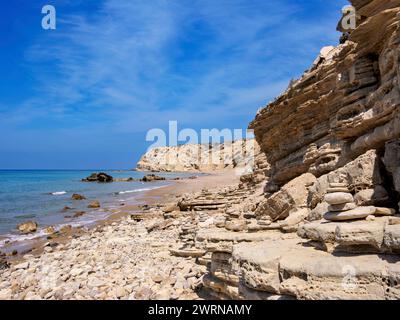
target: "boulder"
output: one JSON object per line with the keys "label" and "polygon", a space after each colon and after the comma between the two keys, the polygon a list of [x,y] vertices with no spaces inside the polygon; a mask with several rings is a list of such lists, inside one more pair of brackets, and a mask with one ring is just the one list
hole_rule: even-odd
{"label": "boulder", "polygon": [[376,207],[375,216],[390,216],[395,215],[396,211],[395,209],[390,208]]}
{"label": "boulder", "polygon": [[288,217],[291,211],[296,211],[296,210],[307,206],[308,189],[316,180],[315,176],[309,173],[306,173],[296,178],[285,185],[279,191],[275,193],[266,200],[262,201],[256,210],[256,216],[259,218],[263,216],[269,216],[273,221],[282,220]]}
{"label": "boulder", "polygon": [[85,200],[86,198],[85,196],[78,194],[73,194],[71,198],[73,200],[79,201],[80,200]]}
{"label": "boulder", "polygon": [[280,222],[281,228],[288,227],[296,226],[297,225],[304,221],[308,216],[310,212],[311,211],[307,208],[304,208],[297,211],[290,213],[290,215],[284,220]]}
{"label": "boulder", "polygon": [[311,210],[309,215],[307,218],[308,221],[312,221],[321,220],[326,212],[331,211],[328,209],[329,205],[325,202],[322,202],[318,204],[317,205],[313,210]]}
{"label": "boulder", "polygon": [[97,201],[92,201],[88,206],[88,208],[99,208],[101,207],[100,202],[96,200]]}
{"label": "boulder", "polygon": [[56,231],[54,227],[52,226],[50,226],[46,228],[45,227],[44,231],[46,234],[51,235],[55,233]]}
{"label": "boulder", "polygon": [[113,177],[103,172],[99,172],[101,173],[93,173],[88,177],[84,179],[81,180],[84,182],[99,182],[104,183],[113,182]]}
{"label": "boulder", "polygon": [[28,221],[23,223],[22,223],[17,226],[17,228],[21,233],[25,234],[32,233],[37,231],[38,225],[36,222],[32,221]]}
{"label": "boulder", "polygon": [[356,193],[354,197],[355,201],[358,206],[380,205],[390,200],[387,191],[381,186],[378,185],[374,188],[362,190]]}
{"label": "boulder", "polygon": [[305,224],[299,227],[298,232],[297,230],[297,235],[302,238],[311,240],[324,243],[334,243],[335,239],[335,234],[338,223],[329,223],[326,221],[322,222],[314,222]]}
{"label": "boulder", "polygon": [[395,139],[397,140],[390,141],[385,144],[385,152],[383,160],[386,170],[390,173],[393,183],[394,188],[400,196],[400,139]]}
{"label": "boulder", "polygon": [[359,221],[361,222],[349,223],[350,224],[345,223],[339,224],[336,229],[335,240],[339,245],[344,246],[369,246],[379,251],[383,245],[384,231],[384,222],[380,221],[375,222]]}
{"label": "boulder", "polygon": [[399,252],[400,250],[400,224],[395,224],[397,225],[387,225],[385,228],[384,241],[385,247],[387,247],[390,251],[395,252]]}
{"label": "boulder", "polygon": [[166,178],[164,177],[158,176],[154,174],[147,174],[149,175],[146,175],[140,180],[144,182],[161,181],[166,180]]}

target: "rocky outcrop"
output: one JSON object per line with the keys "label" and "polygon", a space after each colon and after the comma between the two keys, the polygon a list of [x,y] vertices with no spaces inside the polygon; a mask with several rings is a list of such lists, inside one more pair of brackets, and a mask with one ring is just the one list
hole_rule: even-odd
{"label": "rocky outcrop", "polygon": [[253,138],[246,140],[237,140],[233,142],[229,142],[206,145],[204,144],[188,144],[172,147],[161,147],[149,150],[137,163],[137,170],[162,171],[208,171],[238,168],[245,168],[249,166],[253,169],[254,163],[255,155],[259,154],[259,149]]}
{"label": "rocky outcrop", "polygon": [[268,187],[272,192],[299,175],[308,172],[318,177],[341,167],[371,149],[376,149],[381,157],[387,141],[400,137],[400,125],[398,111],[400,100],[400,72],[399,57],[400,35],[399,23],[400,1],[373,0],[369,1],[352,1],[363,20],[351,34],[346,42],[324,54],[300,79],[292,83],[286,92],[259,112],[249,127],[255,130],[256,139],[271,165]]}
{"label": "rocky outcrop", "polygon": [[76,201],[85,200],[86,198],[85,196],[78,194],[73,194],[71,197],[72,200]]}
{"label": "rocky outcrop", "polygon": [[22,223],[17,226],[18,231],[23,234],[25,234],[32,233],[37,231],[38,225],[35,221],[29,221]]}
{"label": "rocky outcrop", "polygon": [[[400,183],[400,122],[399,118],[400,96],[400,1],[382,0],[349,1],[355,6],[359,17],[357,28],[343,36],[339,47],[325,47],[312,66],[299,80],[292,82],[286,92],[259,112],[251,125],[267,164],[260,179],[254,179],[254,183],[246,184],[247,175],[242,178],[242,185],[229,191],[224,200],[245,190],[246,194],[240,202],[222,201],[215,214],[201,207],[197,211],[211,219],[208,225],[197,224],[191,233],[196,235],[190,246],[203,252],[202,263],[208,264],[208,272],[203,280],[203,285],[215,298],[228,299],[400,299],[400,255],[400,218],[398,214]],[[188,209],[196,209],[196,199],[190,199],[195,206]]]}
{"label": "rocky outcrop", "polygon": [[109,182],[113,182],[113,177],[103,172],[99,172],[101,173],[93,173],[88,177],[84,179],[81,180],[84,182],[103,182],[101,183]]}
{"label": "rocky outcrop", "polygon": [[147,174],[149,175],[145,175],[141,180],[140,178],[140,181],[145,182],[162,181],[167,179],[164,177],[158,176],[154,174]]}

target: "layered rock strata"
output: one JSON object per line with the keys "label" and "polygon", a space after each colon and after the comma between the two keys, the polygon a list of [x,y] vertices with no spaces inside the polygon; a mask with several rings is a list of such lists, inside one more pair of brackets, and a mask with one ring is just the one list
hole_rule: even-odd
{"label": "layered rock strata", "polygon": [[[202,283],[215,297],[223,299],[400,299],[400,258],[399,253],[400,217],[398,213],[400,170],[400,130],[398,112],[400,104],[400,28],[400,1],[365,0],[352,2],[360,17],[357,28],[346,35],[347,40],[337,47],[324,48],[312,67],[299,80],[292,82],[286,92],[259,112],[249,127],[255,130],[256,139],[266,157],[265,178],[264,183],[243,184],[230,194],[240,192],[245,186],[247,195],[240,203],[226,205],[225,211],[213,220],[215,224],[196,228],[195,248],[206,252],[208,271]],[[249,207],[244,202],[249,199],[253,205]]]}
{"label": "layered rock strata", "polygon": [[286,92],[259,112],[249,127],[255,130],[256,139],[271,165],[270,177],[267,189],[273,192],[292,179],[304,173],[308,172],[318,177],[342,166],[370,149],[378,149],[382,156],[386,142],[399,137],[400,129],[398,111],[400,99],[399,76],[400,72],[399,59],[400,31],[399,27],[400,13],[400,1],[372,0],[370,1],[351,1],[363,21],[351,32],[348,41],[322,55],[310,69],[298,80],[292,83]]}
{"label": "layered rock strata", "polygon": [[246,140],[237,140],[232,142],[228,142],[211,144],[187,144],[179,146],[154,148],[149,151],[141,158],[137,164],[137,170],[160,171],[187,171],[191,172],[204,171],[211,171],[238,168],[243,168],[243,175],[248,170],[254,169],[256,157],[259,161],[260,157],[265,157],[260,152],[257,144],[254,139],[248,139]]}

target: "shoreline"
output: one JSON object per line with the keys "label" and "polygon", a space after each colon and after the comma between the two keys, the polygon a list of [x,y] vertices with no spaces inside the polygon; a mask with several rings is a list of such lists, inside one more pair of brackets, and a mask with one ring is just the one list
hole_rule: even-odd
{"label": "shoreline", "polygon": [[197,258],[186,256],[177,256],[171,253],[179,243],[182,230],[193,217],[190,212],[183,212],[173,219],[165,217],[169,203],[177,203],[177,199],[185,193],[192,194],[213,188],[221,189],[236,185],[240,178],[233,171],[219,172],[196,179],[177,180],[174,184],[146,192],[139,200],[146,203],[147,207],[142,210],[139,206],[123,206],[124,209],[89,229],[77,229],[64,236],[38,242],[33,250],[8,262],[11,266],[0,271],[0,299],[20,300],[101,299],[143,300],[185,300],[212,299],[202,289],[202,278],[206,271],[206,265],[197,263]]}
{"label": "shoreline", "polygon": [[[122,205],[117,209],[118,201],[110,207],[101,208],[106,212],[110,212],[105,218],[101,218],[97,220],[82,224],[78,222],[66,222],[58,225],[59,229],[65,226],[72,226],[67,232],[48,234],[38,234],[46,229],[45,228],[39,229],[37,235],[33,234],[21,235],[19,236],[32,236],[32,238],[24,240],[15,240],[5,244],[0,247],[0,252],[7,254],[7,260],[14,263],[23,260],[23,256],[27,254],[41,254],[46,246],[57,244],[64,244],[77,235],[81,235],[99,227],[103,227],[119,221],[125,217],[140,212],[142,206],[152,206],[165,204],[176,200],[185,193],[192,193],[201,191],[204,188],[222,187],[239,181],[239,177],[235,175],[234,170],[228,170],[201,172],[193,172],[193,175],[202,174],[194,179],[187,177],[176,180],[170,180],[168,185],[156,187],[142,192],[135,200],[135,204],[126,204]],[[0,240],[7,240],[8,238],[0,234]],[[175,172],[178,174],[183,172]],[[145,173],[148,171],[141,171]]]}

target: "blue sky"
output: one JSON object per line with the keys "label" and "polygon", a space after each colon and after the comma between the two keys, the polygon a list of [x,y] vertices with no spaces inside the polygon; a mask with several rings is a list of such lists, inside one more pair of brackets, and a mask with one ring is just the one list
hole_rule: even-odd
{"label": "blue sky", "polygon": [[[344,0],[191,0],[53,0],[39,1],[14,0],[1,3],[0,15],[0,169],[66,169],[133,168],[137,160],[150,144],[144,140],[150,128],[167,128],[169,120],[177,120],[180,129],[218,128],[245,129],[258,109],[284,90],[291,78],[297,78],[308,68],[324,45],[337,45],[340,34],[335,31],[341,8],[348,3]],[[41,26],[41,7],[47,4],[54,5],[57,11],[57,30],[44,30]]]}

